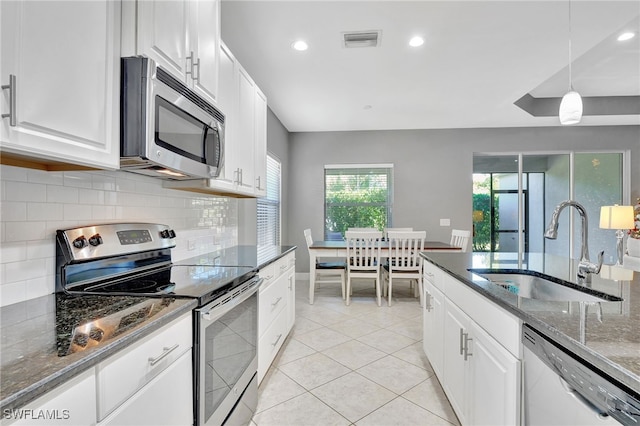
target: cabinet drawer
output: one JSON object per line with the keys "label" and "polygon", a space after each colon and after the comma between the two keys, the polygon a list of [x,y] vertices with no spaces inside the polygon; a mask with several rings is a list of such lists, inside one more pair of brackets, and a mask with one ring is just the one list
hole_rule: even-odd
{"label": "cabinet drawer", "polygon": [[275,318],[287,304],[288,288],[288,281],[285,276],[282,276],[259,293],[258,298],[259,336],[261,336]]}
{"label": "cabinet drawer", "polygon": [[132,426],[187,425],[193,423],[192,396],[193,392],[192,379],[192,363],[191,352],[187,352],[156,377],[146,386],[129,399],[98,426],[122,426],[128,425]]}
{"label": "cabinet drawer", "polygon": [[425,281],[429,281],[435,287],[439,289],[439,290],[443,290],[442,277],[442,271],[437,266],[427,261],[423,261],[423,277]]}
{"label": "cabinet drawer", "polygon": [[99,421],[164,370],[183,354],[189,351],[192,346],[192,314],[188,313],[170,324],[139,341],[134,343],[132,348],[126,349],[97,365],[98,415]]}
{"label": "cabinet drawer", "polygon": [[286,311],[281,311],[259,340],[258,353],[258,381],[261,381],[287,336],[288,332],[287,323],[288,325],[288,316]]}
{"label": "cabinet drawer", "polygon": [[259,270],[258,273],[259,276],[265,280],[261,286],[261,291],[266,288],[277,279],[276,273],[274,268],[275,264],[270,264],[265,267]]}

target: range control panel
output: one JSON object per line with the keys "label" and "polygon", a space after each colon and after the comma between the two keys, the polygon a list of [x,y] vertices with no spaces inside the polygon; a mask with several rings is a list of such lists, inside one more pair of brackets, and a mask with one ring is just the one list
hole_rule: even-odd
{"label": "range control panel", "polygon": [[77,261],[94,259],[152,250],[172,248],[176,245],[176,232],[166,225],[146,223],[118,223],[116,224],[105,224],[80,227],[57,231],[56,236],[58,247],[67,263]]}

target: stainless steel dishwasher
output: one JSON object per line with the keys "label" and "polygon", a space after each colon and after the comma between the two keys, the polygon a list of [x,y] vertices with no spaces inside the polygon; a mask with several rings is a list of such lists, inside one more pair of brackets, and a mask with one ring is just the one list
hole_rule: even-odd
{"label": "stainless steel dishwasher", "polygon": [[590,366],[585,362],[578,359],[552,341],[525,324],[523,327],[522,338],[524,349],[524,424],[533,426],[568,425],[640,425],[640,397],[638,393],[614,381]]}

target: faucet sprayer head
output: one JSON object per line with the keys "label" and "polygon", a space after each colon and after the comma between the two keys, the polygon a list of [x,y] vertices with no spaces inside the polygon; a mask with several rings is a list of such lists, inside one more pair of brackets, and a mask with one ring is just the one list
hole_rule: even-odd
{"label": "faucet sprayer head", "polygon": [[550,223],[544,233],[544,237],[548,239],[556,239],[557,237],[558,223],[557,221],[554,223]]}

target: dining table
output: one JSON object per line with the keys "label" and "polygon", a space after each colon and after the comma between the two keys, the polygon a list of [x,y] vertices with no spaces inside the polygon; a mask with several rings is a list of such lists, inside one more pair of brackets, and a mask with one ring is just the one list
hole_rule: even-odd
{"label": "dining table", "polygon": [[[315,284],[315,265],[318,258],[337,258],[346,259],[346,241],[342,240],[319,240],[312,243],[309,247],[309,260],[310,264],[309,285],[309,298],[310,304],[313,304]],[[461,248],[445,242],[437,241],[426,241],[425,239],[424,244],[423,251],[428,252],[460,252]],[[387,258],[389,255],[389,240],[380,240],[381,258]]]}

